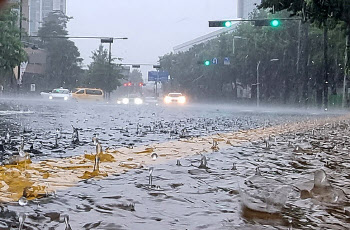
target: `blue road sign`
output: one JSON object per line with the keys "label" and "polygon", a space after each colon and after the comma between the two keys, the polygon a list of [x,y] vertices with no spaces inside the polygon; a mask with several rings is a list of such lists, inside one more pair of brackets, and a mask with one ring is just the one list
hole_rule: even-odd
{"label": "blue road sign", "polygon": [[214,64],[218,64],[218,59],[217,58],[213,58],[212,63]]}
{"label": "blue road sign", "polygon": [[168,81],[169,73],[170,72],[164,71],[149,71],[148,74],[148,81],[155,81],[159,82]]}
{"label": "blue road sign", "polygon": [[227,57],[225,57],[224,60],[224,65],[230,65],[230,59]]}

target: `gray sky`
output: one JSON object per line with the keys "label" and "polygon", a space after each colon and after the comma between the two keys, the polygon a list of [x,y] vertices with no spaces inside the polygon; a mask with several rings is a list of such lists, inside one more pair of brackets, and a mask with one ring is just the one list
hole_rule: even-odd
{"label": "gray sky", "polygon": [[[172,52],[175,46],[211,32],[215,31],[215,28],[208,28],[208,20],[236,18],[236,0],[67,0],[67,14],[73,18],[68,25],[68,30],[71,36],[95,36],[118,37],[128,37],[128,40],[118,40],[113,44],[112,51],[112,56],[124,58],[123,63],[147,63],[156,64],[159,56]],[[91,52],[99,47],[99,40],[83,40],[74,40],[79,49],[85,65],[91,62]],[[144,74],[150,69],[145,67],[141,69]]]}

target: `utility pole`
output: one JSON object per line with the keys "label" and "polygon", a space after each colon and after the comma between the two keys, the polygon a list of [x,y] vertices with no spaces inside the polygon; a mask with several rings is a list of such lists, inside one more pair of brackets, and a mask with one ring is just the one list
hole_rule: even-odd
{"label": "utility pole", "polygon": [[[101,38],[101,43],[108,43],[109,45],[109,58],[108,63],[109,61],[108,71],[108,75],[110,78],[111,74],[111,61],[112,57],[111,50],[113,41],[114,43],[114,38],[103,38],[102,40]],[[106,95],[108,98],[109,100],[110,96],[110,92],[108,92],[108,97],[106,93]]]}
{"label": "utility pole", "polygon": [[259,84],[260,86],[259,79],[259,68],[261,61],[258,61],[257,66],[257,73],[256,77],[257,75],[256,79],[257,91],[257,107],[261,106],[260,105],[260,88]]}
{"label": "utility pole", "polygon": [[347,30],[346,41],[346,46],[347,48],[345,50],[345,58],[344,62],[345,62],[344,66],[344,70],[343,87],[343,93],[342,108],[344,108],[349,105],[347,105],[347,98],[348,100],[347,93],[348,93],[347,86],[347,81],[348,73],[350,72],[348,68],[349,63],[350,59],[350,58],[347,51],[350,50],[350,26]]}
{"label": "utility pole", "polygon": [[[22,6],[23,2],[24,1],[20,0],[19,11],[20,12],[19,19],[19,30],[20,30],[19,34],[20,42],[22,41],[22,15],[23,11]],[[21,82],[20,83],[21,73],[21,62],[20,60],[18,64],[17,77],[17,93],[19,93],[20,84]],[[21,54],[21,46],[19,49],[19,54]]]}

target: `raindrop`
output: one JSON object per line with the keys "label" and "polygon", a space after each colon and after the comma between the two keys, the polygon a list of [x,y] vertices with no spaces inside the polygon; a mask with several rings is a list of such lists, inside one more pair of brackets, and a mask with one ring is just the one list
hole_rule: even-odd
{"label": "raindrop", "polygon": [[6,134],[5,141],[6,143],[10,144],[11,140],[11,136],[9,130],[8,130]]}
{"label": "raindrop", "polygon": [[292,226],[292,222],[293,222],[291,218],[288,218],[289,227],[288,230],[292,230],[293,229]]}
{"label": "raindrop", "polygon": [[28,204],[28,200],[24,197],[21,197],[18,202],[20,206],[26,206]]}
{"label": "raindrop", "polygon": [[181,166],[181,163],[179,159],[178,159],[176,163],[177,166]]}
{"label": "raindrop", "polygon": [[59,139],[61,136],[61,132],[59,128],[56,129],[56,134]]}
{"label": "raindrop", "polygon": [[79,143],[79,137],[78,128],[76,128],[72,125],[73,130],[72,137],[72,143],[75,144]]}
{"label": "raindrop", "polygon": [[19,230],[22,230],[23,228],[24,223],[26,218],[26,214],[24,213],[20,213],[19,216]]}
{"label": "raindrop", "polygon": [[158,156],[156,153],[152,153],[151,156],[152,159],[155,160],[159,157]]}
{"label": "raindrop", "polygon": [[154,169],[154,167],[150,167],[149,170],[149,185],[151,188],[153,180],[152,176]]}
{"label": "raindrop", "polygon": [[67,215],[64,216],[65,226],[66,224],[65,230],[72,230],[72,229],[69,223],[69,216]]}
{"label": "raindrop", "polygon": [[24,138],[25,137],[21,136],[21,143],[20,147],[19,152],[20,157],[25,157],[26,153],[25,155],[24,148]]}
{"label": "raindrop", "polygon": [[255,175],[261,176],[261,172],[259,166],[258,168],[257,166]]}
{"label": "raindrop", "polygon": [[199,168],[206,169],[207,169],[207,160],[205,156],[204,155],[201,159],[201,162]]}
{"label": "raindrop", "polygon": [[237,164],[233,163],[231,170],[237,170],[236,165]]}

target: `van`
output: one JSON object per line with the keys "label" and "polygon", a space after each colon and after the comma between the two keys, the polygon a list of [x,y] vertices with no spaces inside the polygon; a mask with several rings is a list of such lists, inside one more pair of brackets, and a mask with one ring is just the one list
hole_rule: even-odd
{"label": "van", "polygon": [[104,98],[104,94],[103,90],[95,88],[76,88],[72,93],[72,98],[78,100],[85,100],[102,101]]}

